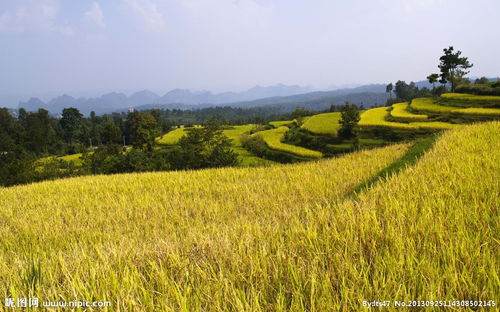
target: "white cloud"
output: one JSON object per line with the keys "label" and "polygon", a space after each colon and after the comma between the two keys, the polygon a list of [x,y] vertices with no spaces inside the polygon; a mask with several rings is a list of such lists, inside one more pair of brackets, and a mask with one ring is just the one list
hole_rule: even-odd
{"label": "white cloud", "polygon": [[166,24],[163,16],[159,10],[155,2],[148,0],[125,0],[126,5],[141,21],[145,27],[151,30],[156,31],[162,31],[166,29]]}
{"label": "white cloud", "polygon": [[57,19],[57,15],[59,11],[59,3],[55,0],[41,0],[37,1],[29,0],[24,1],[20,1],[18,6],[1,14],[0,17],[0,31],[11,32],[35,32],[56,33],[68,35],[74,34],[70,26],[58,23]]}
{"label": "white cloud", "polygon": [[88,22],[92,23],[102,28],[106,27],[104,20],[104,16],[102,10],[98,2],[93,2],[90,9],[84,14],[84,20]]}

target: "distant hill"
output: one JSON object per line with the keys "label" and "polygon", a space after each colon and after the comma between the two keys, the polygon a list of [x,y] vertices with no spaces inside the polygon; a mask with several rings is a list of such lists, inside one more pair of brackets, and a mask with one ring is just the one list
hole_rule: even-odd
{"label": "distant hill", "polygon": [[274,86],[264,87],[257,86],[243,92],[228,92],[216,94],[206,91],[195,92],[183,89],[175,89],[161,96],[147,90],[140,91],[128,96],[122,93],[112,92],[97,98],[77,98],[67,95],[63,95],[53,99],[46,103],[37,98],[32,98],[25,102],[20,102],[17,108],[23,108],[29,111],[35,111],[39,108],[43,108],[48,110],[53,114],[57,114],[61,112],[63,108],[70,107],[77,107],[83,114],[88,115],[92,110],[98,114],[109,113],[115,111],[121,111],[140,106],[147,105],[170,104],[171,107],[183,109],[188,109],[197,107],[202,104],[211,104],[199,107],[205,107],[234,102],[249,101],[269,97],[294,95],[311,91],[310,87],[290,86],[279,84]]}
{"label": "distant hill", "polygon": [[223,105],[205,104],[191,105],[183,103],[153,104],[143,105],[134,108],[138,110],[159,109],[180,109],[184,110],[199,109],[216,106],[227,106],[239,108],[264,107],[272,107],[274,112],[279,112],[283,113],[290,112],[299,107],[314,111],[319,111],[327,109],[332,105],[340,105],[347,101],[351,103],[367,107],[385,105],[388,96],[385,92],[385,85],[379,84],[373,84],[354,88],[329,91],[313,92],[289,96],[272,97],[250,101],[246,101],[229,103],[224,103]]}

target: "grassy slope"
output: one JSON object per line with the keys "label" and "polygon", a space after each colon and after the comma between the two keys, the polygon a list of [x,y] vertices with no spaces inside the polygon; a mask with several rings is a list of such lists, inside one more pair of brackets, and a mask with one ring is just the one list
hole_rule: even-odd
{"label": "grassy slope", "polygon": [[[390,298],[402,300],[471,300],[497,300],[500,288],[499,273],[500,264],[499,239],[500,218],[498,208],[500,204],[500,183],[498,177],[500,170],[500,142],[497,138],[500,128],[499,122],[468,126],[447,132],[438,140],[433,149],[422,157],[415,167],[410,167],[399,175],[391,177],[386,182],[375,185],[369,192],[362,194],[359,200],[348,202],[334,209],[331,216],[337,222],[323,231],[334,238],[331,244],[345,253],[337,253],[330,261],[337,270],[332,276],[342,276],[342,282],[336,282],[348,301],[344,304],[355,306],[364,298]],[[438,308],[426,308],[425,311],[443,311]],[[334,263],[353,263],[354,265],[342,266]]]}
{"label": "grassy slope", "polygon": [[286,126],[282,126],[277,128],[263,131],[255,133],[254,135],[261,135],[264,140],[269,147],[270,148],[276,150],[291,153],[303,157],[315,158],[319,158],[323,156],[321,152],[315,151],[305,148],[298,146],[282,143],[281,140],[286,132],[289,130]]}
{"label": "grassy slope", "polygon": [[320,307],[332,301],[338,302],[343,290],[330,288],[342,280],[342,274],[330,278],[331,274],[345,266],[354,269],[363,263],[335,262],[335,258],[345,253],[342,245],[335,245],[326,229],[335,223],[328,205],[339,201],[355,187],[404,154],[408,145],[396,145],[379,149],[354,153],[344,157],[292,165],[278,165],[266,168],[233,168],[175,172],[82,177],[10,188],[0,189],[0,293],[18,297],[34,297],[57,300],[111,300],[114,310],[130,311],[197,310],[277,310],[288,308],[302,311],[309,305]]}
{"label": "grassy slope", "polygon": [[418,114],[414,114],[408,111],[408,103],[396,103],[398,104],[393,104],[392,107],[393,108],[390,112],[391,117],[398,119],[401,119],[401,121],[424,121],[429,117],[426,115]]}
{"label": "grassy slope", "polygon": [[[260,158],[256,156],[244,148],[241,144],[240,140],[240,136],[245,133],[250,131],[255,125],[243,125],[241,126],[232,126],[231,129],[224,130],[223,132],[228,138],[232,140],[233,149],[238,155],[240,162],[241,166],[251,166],[266,165],[273,164],[274,162]],[[178,128],[164,135],[157,140],[158,143],[168,145],[174,145],[178,143],[181,137],[186,134],[186,128]]]}
{"label": "grassy slope", "polygon": [[285,126],[294,122],[294,120],[290,120],[286,121],[273,121],[268,123],[274,127],[279,128],[277,127]]}
{"label": "grassy slope", "polygon": [[227,129],[222,132],[232,141],[233,149],[238,155],[240,161],[240,165],[244,166],[248,166],[269,165],[274,163],[273,161],[267,160],[256,156],[243,147],[240,140],[241,136],[245,133],[249,132],[255,125],[244,125],[240,126],[233,126],[232,129]]}
{"label": "grassy slope", "polygon": [[177,144],[182,137],[186,134],[185,128],[184,127],[180,127],[167,133],[163,135],[159,138],[156,139],[157,143],[167,145],[173,145]]}
{"label": "grassy slope", "polygon": [[477,95],[461,93],[447,93],[441,95],[438,101],[443,105],[447,105],[461,107],[480,107],[478,108],[487,107],[500,106],[500,96],[489,96]]}
{"label": "grassy slope", "polygon": [[367,110],[361,114],[361,118],[359,122],[359,126],[364,127],[388,127],[388,128],[413,130],[424,129],[449,129],[454,127],[455,125],[449,123],[443,122],[422,122],[402,123],[387,121],[385,119],[388,115],[387,107],[380,107]]}
{"label": "grassy slope", "polygon": [[318,114],[311,116],[303,123],[302,128],[303,128],[313,133],[333,135],[336,136],[337,132],[340,128],[339,122],[341,118],[341,112],[335,112],[331,113]]}
{"label": "grassy slope", "polygon": [[[440,105],[432,98],[420,98],[416,99],[413,99],[410,106],[413,110],[421,112],[425,112],[437,114],[447,113],[462,114],[484,116],[500,116],[500,109],[496,108],[479,108],[475,107],[463,108],[459,108],[452,106]],[[449,103],[459,103],[455,100],[453,100]],[[471,104],[471,102],[467,102],[466,104]]]}

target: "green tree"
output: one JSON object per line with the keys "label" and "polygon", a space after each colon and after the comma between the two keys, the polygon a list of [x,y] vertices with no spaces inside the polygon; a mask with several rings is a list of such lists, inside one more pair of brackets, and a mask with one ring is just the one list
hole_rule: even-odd
{"label": "green tree", "polygon": [[474,84],[486,84],[490,82],[490,80],[486,77],[482,77],[477,79],[474,81]]}
{"label": "green tree", "polygon": [[112,120],[108,119],[101,125],[100,135],[99,135],[102,140],[103,143],[106,144],[120,143],[121,139],[121,132],[118,126],[115,125],[115,124]]}
{"label": "green tree", "polygon": [[435,88],[435,83],[438,82],[439,76],[439,74],[434,73],[427,76],[427,78],[428,82],[433,85],[433,91]]}
{"label": "green tree", "polygon": [[127,131],[128,135],[133,147],[140,149],[153,150],[156,143],[155,140],[160,134],[156,118],[152,114],[145,112],[138,112],[134,111],[129,114],[127,120]]}
{"label": "green tree", "polygon": [[339,121],[341,127],[338,132],[338,137],[345,139],[350,139],[356,137],[355,129],[360,119],[360,115],[357,106],[346,101],[342,108],[341,117]]}
{"label": "green tree", "polygon": [[386,93],[388,93],[390,98],[391,100],[392,98],[392,92],[394,87],[392,83],[389,83],[386,87]]}
{"label": "green tree", "polygon": [[232,149],[230,140],[225,136],[219,123],[212,118],[202,127],[189,129],[186,135],[181,138],[179,142],[179,148],[172,161],[174,168],[179,169],[195,169],[209,167],[217,167],[232,166],[238,164],[238,159],[237,155]]}
{"label": "green tree", "polygon": [[297,107],[291,114],[292,119],[297,119],[299,120],[307,116],[311,115],[311,112],[301,107]]}
{"label": "green tree", "polygon": [[82,136],[83,120],[83,116],[77,108],[64,108],[62,112],[62,117],[60,121],[60,124],[62,128],[65,141],[71,145],[72,145],[78,142],[78,138]]}
{"label": "green tree", "polygon": [[470,72],[466,70],[470,68],[474,65],[469,62],[467,57],[461,57],[462,52],[460,51],[454,52],[453,45],[448,48],[443,49],[444,54],[440,58],[440,63],[438,66],[441,72],[440,78],[441,76],[440,82],[442,83],[451,82],[451,91],[454,92],[458,82],[468,73]]}

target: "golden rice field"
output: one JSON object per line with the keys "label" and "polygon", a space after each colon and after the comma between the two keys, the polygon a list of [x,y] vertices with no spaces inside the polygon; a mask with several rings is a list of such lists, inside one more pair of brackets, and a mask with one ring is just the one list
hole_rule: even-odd
{"label": "golden rice field", "polygon": [[[416,99],[413,99],[411,103],[411,108],[417,111],[427,112],[432,113],[449,113],[469,115],[488,116],[495,116],[500,115],[500,109],[496,108],[469,107],[467,108],[458,108],[454,106],[439,105],[433,98],[420,98]],[[455,99],[449,103],[458,103]],[[472,102],[466,102],[464,105],[470,104]]]}
{"label": "golden rice field", "polygon": [[456,107],[446,106],[436,104],[434,99],[432,98],[417,98],[412,100],[410,106],[413,110],[425,112],[436,113],[449,113],[452,111],[457,109]]}
{"label": "golden rice field", "polygon": [[275,163],[269,160],[264,159],[256,156],[252,153],[243,147],[240,140],[242,135],[252,130],[256,126],[251,124],[249,125],[233,126],[229,129],[223,130],[223,134],[227,136],[232,142],[232,147],[233,151],[237,153],[240,161],[239,165],[244,166],[251,166],[270,165]]}
{"label": "golden rice field", "polygon": [[[240,161],[240,166],[250,166],[269,165],[275,163],[273,162],[256,156],[247,150],[243,147],[240,141],[241,135],[250,131],[255,125],[249,124],[250,125],[235,126],[231,126],[231,128],[223,130],[223,134],[232,140],[232,145],[233,151],[237,153]],[[187,128],[181,127],[169,132],[156,140],[158,143],[166,145],[176,145],[179,141],[186,133]]]}
{"label": "golden rice field", "polygon": [[324,155],[321,152],[312,150],[298,146],[282,143],[281,141],[285,134],[289,129],[287,126],[282,126],[277,128],[258,132],[252,135],[261,135],[268,147],[275,150],[286,152],[297,155],[298,156],[312,158],[320,158]]}
{"label": "golden rice field", "polygon": [[332,135],[336,136],[338,131],[341,126],[339,122],[341,118],[341,112],[333,112],[331,113],[326,113],[314,115],[307,118],[301,127],[302,128],[307,130],[313,133],[320,134]]}
{"label": "golden rice field", "polygon": [[[367,290],[345,288],[347,281],[339,272],[356,270],[368,261],[363,251],[365,242],[355,243],[343,240],[344,233],[330,232],[343,217],[334,215],[331,206],[340,202],[358,185],[403,155],[409,145],[400,144],[378,149],[358,152],[339,158],[289,165],[253,168],[230,168],[206,170],[82,177],[0,189],[0,293],[14,297],[37,297],[43,300],[96,300],[111,301],[113,311],[218,311],[323,310],[347,303],[342,297]],[[354,222],[342,231],[358,231],[358,225]]]}
{"label": "golden rice field", "polygon": [[491,116],[500,116],[500,109],[494,108],[477,108],[474,107],[470,108],[465,108],[454,110],[453,109],[452,113],[458,113],[468,115],[468,114],[472,115]]}
{"label": "golden rice field", "polygon": [[500,96],[493,96],[477,95],[461,93],[445,93],[440,96],[440,101],[444,104],[448,104],[452,106],[465,106],[480,105],[489,106],[500,105]]}
{"label": "golden rice field", "polygon": [[287,121],[273,121],[269,122],[269,124],[276,128],[283,126],[285,126],[293,123],[294,122],[296,121],[294,120],[289,120]]}
{"label": "golden rice field", "polygon": [[386,127],[390,128],[406,130],[433,129],[450,129],[456,126],[456,125],[444,122],[419,122],[403,123],[387,121],[386,118],[389,114],[387,107],[380,107],[367,110],[361,114],[361,118],[358,124],[362,127]]}
{"label": "golden rice field", "polygon": [[186,134],[185,128],[184,127],[180,127],[178,128],[173,130],[167,133],[156,139],[156,142],[160,144],[167,145],[173,145],[177,144],[182,137]]}
{"label": "golden rice field", "polygon": [[403,121],[423,121],[427,120],[428,116],[427,115],[419,114],[415,114],[408,111],[408,103],[398,103],[392,105],[392,109],[390,112],[391,117],[398,119],[400,119]]}

